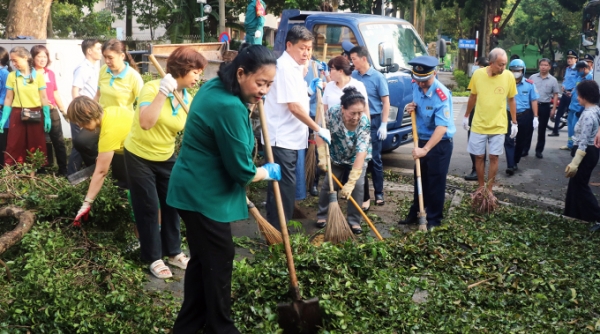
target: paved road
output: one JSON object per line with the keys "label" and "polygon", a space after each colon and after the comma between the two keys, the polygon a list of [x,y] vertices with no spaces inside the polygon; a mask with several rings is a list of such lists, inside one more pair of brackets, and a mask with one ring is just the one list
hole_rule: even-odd
{"label": "paved road", "polygon": [[[505,175],[506,163],[505,156],[501,156],[498,177],[498,184],[506,188],[536,196],[541,196],[560,201],[564,200],[568,180],[564,176],[564,168],[571,160],[569,152],[558,148],[566,144],[567,136],[567,130],[565,126],[560,132],[560,137],[546,137],[546,147],[543,153],[544,159],[536,159],[535,154],[535,145],[537,141],[537,130],[535,131],[529,156],[522,158],[519,164],[519,170],[512,176]],[[453,99],[454,118],[457,131],[454,140],[454,147],[449,174],[455,176],[461,180],[465,174],[470,172],[471,166],[471,160],[466,150],[467,142],[467,134],[462,127],[462,120],[466,106],[467,98],[458,97]],[[390,153],[383,155],[384,168],[390,168],[402,171],[413,168],[413,161],[410,154],[412,148],[412,144],[402,146]],[[593,174],[591,183],[600,182],[600,168],[596,168]],[[593,191],[600,197],[600,187],[593,186]]]}

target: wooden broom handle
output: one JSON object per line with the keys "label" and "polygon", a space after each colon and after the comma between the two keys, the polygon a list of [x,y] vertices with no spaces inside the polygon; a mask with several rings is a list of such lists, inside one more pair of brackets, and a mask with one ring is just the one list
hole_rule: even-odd
{"label": "wooden broom handle", "polygon": [[[154,55],[150,54],[148,57],[157,70],[162,79],[163,78],[167,75],[166,74],[162,67],[158,62],[154,56]],[[183,99],[179,93],[179,92],[175,90],[174,89],[173,94],[186,113],[187,114],[189,113],[189,109],[188,106],[184,103]]]}
{"label": "wooden broom handle", "polygon": [[[415,161],[416,166],[417,186],[419,205],[420,215],[425,215],[425,211],[424,207],[422,190],[421,177],[420,159],[418,157]],[[414,148],[418,148],[418,135],[416,125],[416,110],[411,113],[411,118],[413,138]]]}
{"label": "wooden broom handle", "polygon": [[[382,237],[372,222],[365,213],[355,200],[350,195],[348,198],[361,214],[362,216],[368,224],[380,241],[384,239]],[[339,181],[335,175],[332,176],[337,185],[341,188],[343,188],[343,186],[340,181]]]}
{"label": "wooden broom handle", "polygon": [[[301,300],[294,263],[285,216],[280,189],[278,181],[271,181],[273,186],[274,195],[276,201],[279,219],[287,261],[288,268],[290,275],[290,281],[292,293],[295,300]],[[268,163],[274,163],[274,159],[270,142],[267,123],[262,98],[258,103],[259,114],[264,141],[264,148]]]}

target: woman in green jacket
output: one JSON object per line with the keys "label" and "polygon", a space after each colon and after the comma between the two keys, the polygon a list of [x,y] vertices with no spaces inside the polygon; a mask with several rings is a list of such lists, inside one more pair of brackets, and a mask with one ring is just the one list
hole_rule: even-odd
{"label": "woman in green jacket", "polygon": [[187,120],[180,154],[172,171],[168,189],[167,204],[177,209],[185,224],[190,253],[190,258],[185,275],[184,301],[174,326],[174,334],[195,333],[203,328],[205,333],[239,333],[230,317],[231,299],[231,280],[234,252],[230,223],[248,218],[245,189],[249,183],[261,180],[279,180],[282,175],[278,164],[267,164],[258,169],[252,162],[252,152],[254,145],[254,138],[247,105],[255,104],[266,95],[274,79],[276,68],[276,59],[272,52],[260,45],[254,45],[241,50],[231,63],[222,64],[217,77],[204,84],[193,100]]}

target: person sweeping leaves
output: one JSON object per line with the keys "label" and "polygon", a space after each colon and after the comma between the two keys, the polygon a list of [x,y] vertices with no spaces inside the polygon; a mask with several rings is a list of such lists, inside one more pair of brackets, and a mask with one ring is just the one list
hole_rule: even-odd
{"label": "person sweeping leaves", "polygon": [[[365,98],[353,85],[344,89],[340,105],[332,106],[325,114],[326,127],[331,133],[330,155],[331,159],[332,172],[339,180],[348,171],[350,171],[348,180],[341,190],[341,196],[345,198],[351,195],[354,199],[362,199],[364,195],[364,178],[368,162],[371,158],[371,129],[370,121],[364,113],[367,107]],[[322,229],[326,224],[329,201],[329,181],[326,177],[319,194],[319,209],[317,215],[317,226]],[[360,225],[361,215],[357,208],[348,201],[348,221],[354,234],[363,233]],[[318,136],[316,138],[320,169],[326,171],[327,162],[325,142]]]}

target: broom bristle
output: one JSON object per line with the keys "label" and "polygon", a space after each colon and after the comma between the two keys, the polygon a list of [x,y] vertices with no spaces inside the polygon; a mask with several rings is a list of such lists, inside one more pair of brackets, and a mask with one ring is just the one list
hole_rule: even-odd
{"label": "broom bristle", "polygon": [[329,204],[327,222],[325,233],[325,241],[328,241],[334,244],[342,243],[349,239],[354,239],[355,237],[343,214],[338,202],[330,202]]}
{"label": "broom bristle", "polygon": [[305,159],[305,178],[306,182],[305,184],[309,187],[313,185],[316,175],[316,145],[311,141],[309,145],[307,153]]}
{"label": "broom bristle", "polygon": [[264,218],[262,216],[257,208],[253,207],[254,208],[249,208],[249,211],[257,223],[259,230],[269,245],[279,244],[283,242],[282,234],[275,228]]}

